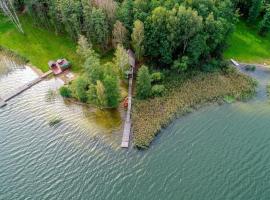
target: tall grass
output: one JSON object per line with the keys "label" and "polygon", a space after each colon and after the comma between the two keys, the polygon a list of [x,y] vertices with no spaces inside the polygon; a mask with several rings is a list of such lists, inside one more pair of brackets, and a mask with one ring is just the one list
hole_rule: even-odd
{"label": "tall grass", "polygon": [[189,112],[190,109],[194,107],[208,102],[221,101],[226,96],[233,96],[238,100],[242,100],[247,98],[254,94],[256,83],[251,78],[236,71],[233,71],[229,73],[220,73],[222,72],[210,73],[194,72],[180,76],[170,75],[165,82],[165,85],[168,90],[165,96],[148,100],[135,100],[134,103],[132,117],[133,118],[134,144],[139,148],[148,148],[155,136],[161,129],[161,128],[166,126],[176,117],[182,114]]}

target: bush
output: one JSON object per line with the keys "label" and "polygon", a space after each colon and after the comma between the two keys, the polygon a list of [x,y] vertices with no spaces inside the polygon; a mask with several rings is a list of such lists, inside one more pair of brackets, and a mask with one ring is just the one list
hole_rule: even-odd
{"label": "bush", "polygon": [[255,71],[256,70],[256,66],[252,65],[247,65],[246,67],[245,65],[245,70],[248,71]]}
{"label": "bush", "polygon": [[151,89],[151,95],[155,97],[159,96],[163,96],[165,92],[165,86],[163,85],[154,85]]}
{"label": "bush", "polygon": [[157,83],[162,81],[164,77],[164,75],[160,72],[155,72],[151,74],[151,82],[153,83]]}
{"label": "bush", "polygon": [[148,68],[147,67],[143,65],[139,70],[137,78],[136,86],[136,96],[140,99],[145,99],[149,97],[151,92],[151,79]]}
{"label": "bush", "polygon": [[224,73],[230,75],[228,74],[232,74],[236,73],[237,69],[233,66],[229,65],[227,67],[223,69],[223,71]]}
{"label": "bush", "polygon": [[64,86],[62,86],[59,90],[61,96],[67,98],[68,98],[72,97],[72,93],[70,89],[68,87]]}
{"label": "bush", "polygon": [[174,61],[173,65],[173,69],[177,70],[178,72],[182,72],[187,70],[188,69],[188,65],[189,59],[187,56],[183,56],[183,57],[179,59]]}
{"label": "bush", "polygon": [[236,100],[234,96],[230,95],[226,95],[226,97],[225,95],[223,99],[226,103],[230,104],[235,102]]}
{"label": "bush", "polygon": [[220,71],[218,70],[226,67],[226,63],[221,61],[222,60],[212,59],[211,60],[202,66],[202,70],[205,72],[213,72]]}

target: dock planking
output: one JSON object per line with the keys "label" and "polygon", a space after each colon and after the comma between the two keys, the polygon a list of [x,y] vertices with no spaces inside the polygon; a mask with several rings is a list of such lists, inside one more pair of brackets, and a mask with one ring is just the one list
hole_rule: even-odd
{"label": "dock planking", "polygon": [[5,106],[6,104],[6,102],[2,99],[0,97],[0,108]]}
{"label": "dock planking", "polygon": [[129,143],[131,130],[131,111],[132,95],[132,89],[133,75],[133,67],[132,69],[132,76],[130,77],[129,78],[128,98],[128,107],[126,115],[126,119],[125,121],[123,133],[121,147],[123,148],[127,148],[129,147]]}
{"label": "dock planking", "polygon": [[50,70],[39,77],[28,83],[18,88],[14,91],[9,94],[8,94],[0,99],[0,107],[2,107],[6,105],[7,101],[11,100],[12,99],[22,93],[30,88],[40,82],[51,74],[52,74],[52,71]]}

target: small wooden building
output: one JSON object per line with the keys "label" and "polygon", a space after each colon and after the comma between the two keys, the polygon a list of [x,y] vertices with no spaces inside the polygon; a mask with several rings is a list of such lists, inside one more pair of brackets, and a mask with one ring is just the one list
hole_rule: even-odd
{"label": "small wooden building", "polygon": [[48,64],[51,70],[52,70],[55,75],[59,75],[60,74],[67,69],[70,68],[71,65],[70,62],[68,62],[64,57],[63,59],[59,59],[56,61],[49,61]]}

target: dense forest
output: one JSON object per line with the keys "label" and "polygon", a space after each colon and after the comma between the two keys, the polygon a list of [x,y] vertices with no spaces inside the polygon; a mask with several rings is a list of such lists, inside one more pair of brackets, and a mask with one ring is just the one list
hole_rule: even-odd
{"label": "dense forest", "polygon": [[[166,88],[161,84],[164,74],[157,72],[151,72],[146,65],[158,70],[182,74],[184,71],[199,70],[208,72],[218,70],[227,66],[222,57],[227,44],[227,39],[233,31],[239,16],[246,19],[249,23],[260,22],[259,34],[265,36],[270,29],[270,8],[267,0],[147,0],[28,0],[14,0],[14,6],[19,12],[28,13],[34,20],[36,25],[53,31],[57,34],[67,34],[78,44],[77,51],[84,63],[84,73],[69,87],[61,88],[62,95],[66,97],[74,97],[80,101],[94,104],[103,107],[117,107],[121,98],[120,93],[119,80],[123,80],[129,67],[127,49],[133,49],[139,65],[144,65],[139,71],[137,81],[137,97],[142,100],[152,96],[161,96]],[[99,53],[105,53],[114,50],[113,62],[101,63]]]}
{"label": "dense forest", "polygon": [[186,66],[208,67],[207,64],[215,64],[213,58],[219,59],[226,44],[226,39],[233,29],[233,25],[236,19],[234,10],[234,6],[230,0],[220,0],[216,1],[208,0],[185,1],[181,0],[160,1],[130,0],[119,1],[111,0],[15,0],[16,9],[21,10],[26,8],[40,26],[53,28],[57,33],[67,32],[76,41],[80,34],[84,34],[91,43],[98,46],[102,51],[106,51],[117,46],[120,42],[126,48],[132,47],[138,59],[146,58],[162,66],[167,67],[173,66],[180,70],[184,70]]}

